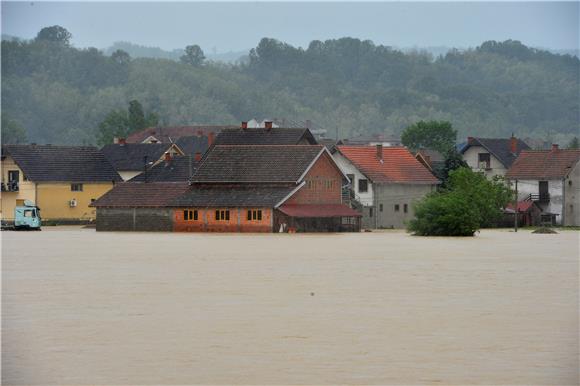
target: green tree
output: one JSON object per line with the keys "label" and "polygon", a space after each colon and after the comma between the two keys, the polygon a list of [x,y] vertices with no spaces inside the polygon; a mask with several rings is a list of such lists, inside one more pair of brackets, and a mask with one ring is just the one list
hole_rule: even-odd
{"label": "green tree", "polygon": [[128,64],[131,60],[131,56],[127,52],[120,49],[118,49],[112,53],[111,56],[114,62],[119,64],[124,65]]}
{"label": "green tree", "polygon": [[1,126],[0,130],[1,134],[1,144],[21,144],[27,142],[27,134],[25,128],[15,120],[10,119],[4,112],[1,116]]}
{"label": "green tree", "polygon": [[419,236],[472,236],[479,227],[477,211],[467,198],[459,193],[452,192],[443,194],[439,193],[429,195],[415,206],[415,218],[410,221],[408,226],[408,230]]}
{"label": "green tree", "polygon": [[457,169],[462,168],[467,168],[468,164],[463,160],[462,154],[457,151],[455,147],[452,147],[446,154],[443,168],[436,173],[438,178],[442,181],[442,187],[447,187],[448,180],[451,172]]}
{"label": "green tree", "polygon": [[572,139],[569,143],[567,147],[569,149],[580,149],[580,142],[578,138],[578,137],[574,136]]}
{"label": "green tree", "polygon": [[450,172],[447,187],[439,192],[429,195],[415,206],[415,218],[408,223],[408,230],[418,235],[449,236],[471,236],[479,228],[492,226],[502,215],[502,210],[509,203],[513,193],[502,178],[495,178],[491,181],[487,179],[483,173],[475,172],[468,168],[462,167]]}
{"label": "green tree", "polygon": [[401,137],[402,143],[409,148],[413,150],[417,150],[421,148],[426,148],[436,150],[443,154],[445,154],[455,146],[457,131],[453,129],[452,124],[446,121],[420,121],[404,129]]}
{"label": "green tree", "polygon": [[181,62],[197,67],[202,65],[205,59],[204,51],[197,45],[188,45],[185,49],[185,54],[180,57]]}
{"label": "green tree", "polygon": [[42,41],[56,43],[68,46],[73,35],[65,28],[57,25],[54,26],[42,28],[39,32],[36,37],[36,41]]}
{"label": "green tree", "polygon": [[101,145],[112,143],[115,137],[125,137],[134,132],[149,127],[158,125],[158,116],[151,112],[146,115],[140,102],[136,100],[129,101],[128,111],[120,110],[111,111],[99,125],[99,129],[97,141]]}

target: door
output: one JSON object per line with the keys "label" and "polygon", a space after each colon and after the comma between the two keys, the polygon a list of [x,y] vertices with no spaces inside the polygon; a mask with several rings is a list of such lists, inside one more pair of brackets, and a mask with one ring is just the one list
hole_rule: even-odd
{"label": "door", "polygon": [[542,201],[549,201],[549,186],[548,181],[539,181],[539,200]]}

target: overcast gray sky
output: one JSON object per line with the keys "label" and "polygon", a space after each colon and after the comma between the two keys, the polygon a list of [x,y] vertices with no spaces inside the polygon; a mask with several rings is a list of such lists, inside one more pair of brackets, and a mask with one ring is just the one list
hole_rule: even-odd
{"label": "overcast gray sky", "polygon": [[102,49],[117,41],[125,41],[167,49],[182,48],[189,44],[198,44],[205,50],[216,48],[218,52],[234,51],[255,47],[262,37],[276,38],[297,46],[307,46],[310,41],[349,36],[372,40],[376,43],[404,47],[423,46],[477,47],[484,40],[518,39],[530,46],[558,49],[579,48],[579,2],[527,2],[505,3],[492,2],[466,3],[450,2],[405,3],[337,3],[333,2],[313,3],[250,2],[216,3],[106,2],[94,3],[76,2],[2,2],[2,33],[32,39],[42,27],[58,24],[68,29],[73,35],[72,43],[78,47],[94,46]]}

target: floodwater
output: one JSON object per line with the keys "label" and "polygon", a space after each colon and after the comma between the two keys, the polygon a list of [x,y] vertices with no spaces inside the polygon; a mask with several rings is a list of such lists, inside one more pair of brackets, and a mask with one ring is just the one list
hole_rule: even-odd
{"label": "floodwater", "polygon": [[476,238],[419,238],[398,231],[354,234],[264,235],[103,233],[88,229],[47,227],[41,232],[3,232],[2,321],[2,384],[436,384],[533,384],[578,385],[578,304],[579,232],[565,230],[556,235],[536,235],[529,232],[483,231]]}

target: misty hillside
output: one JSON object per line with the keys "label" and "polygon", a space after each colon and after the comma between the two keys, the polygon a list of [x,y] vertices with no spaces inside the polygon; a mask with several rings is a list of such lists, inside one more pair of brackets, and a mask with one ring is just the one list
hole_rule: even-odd
{"label": "misty hillside", "polygon": [[98,125],[111,110],[126,109],[130,100],[139,99],[146,111],[158,114],[162,125],[211,124],[235,124],[251,118],[284,118],[302,121],[309,119],[333,133],[337,127],[341,137],[366,133],[399,134],[404,127],[421,119],[450,120],[459,131],[459,135],[500,136],[517,135],[564,141],[579,131],[579,110],[578,99],[580,64],[579,58],[530,48],[516,41],[486,42],[475,49],[464,51],[451,51],[437,58],[425,52],[404,52],[352,38],[313,42],[305,50],[271,39],[264,39],[251,51],[248,63],[235,65],[215,63],[193,66],[169,59],[129,58],[123,55],[106,55],[94,48],[76,50],[65,42],[43,41],[2,41],[2,114],[27,129],[28,140],[41,143],[94,143]]}

